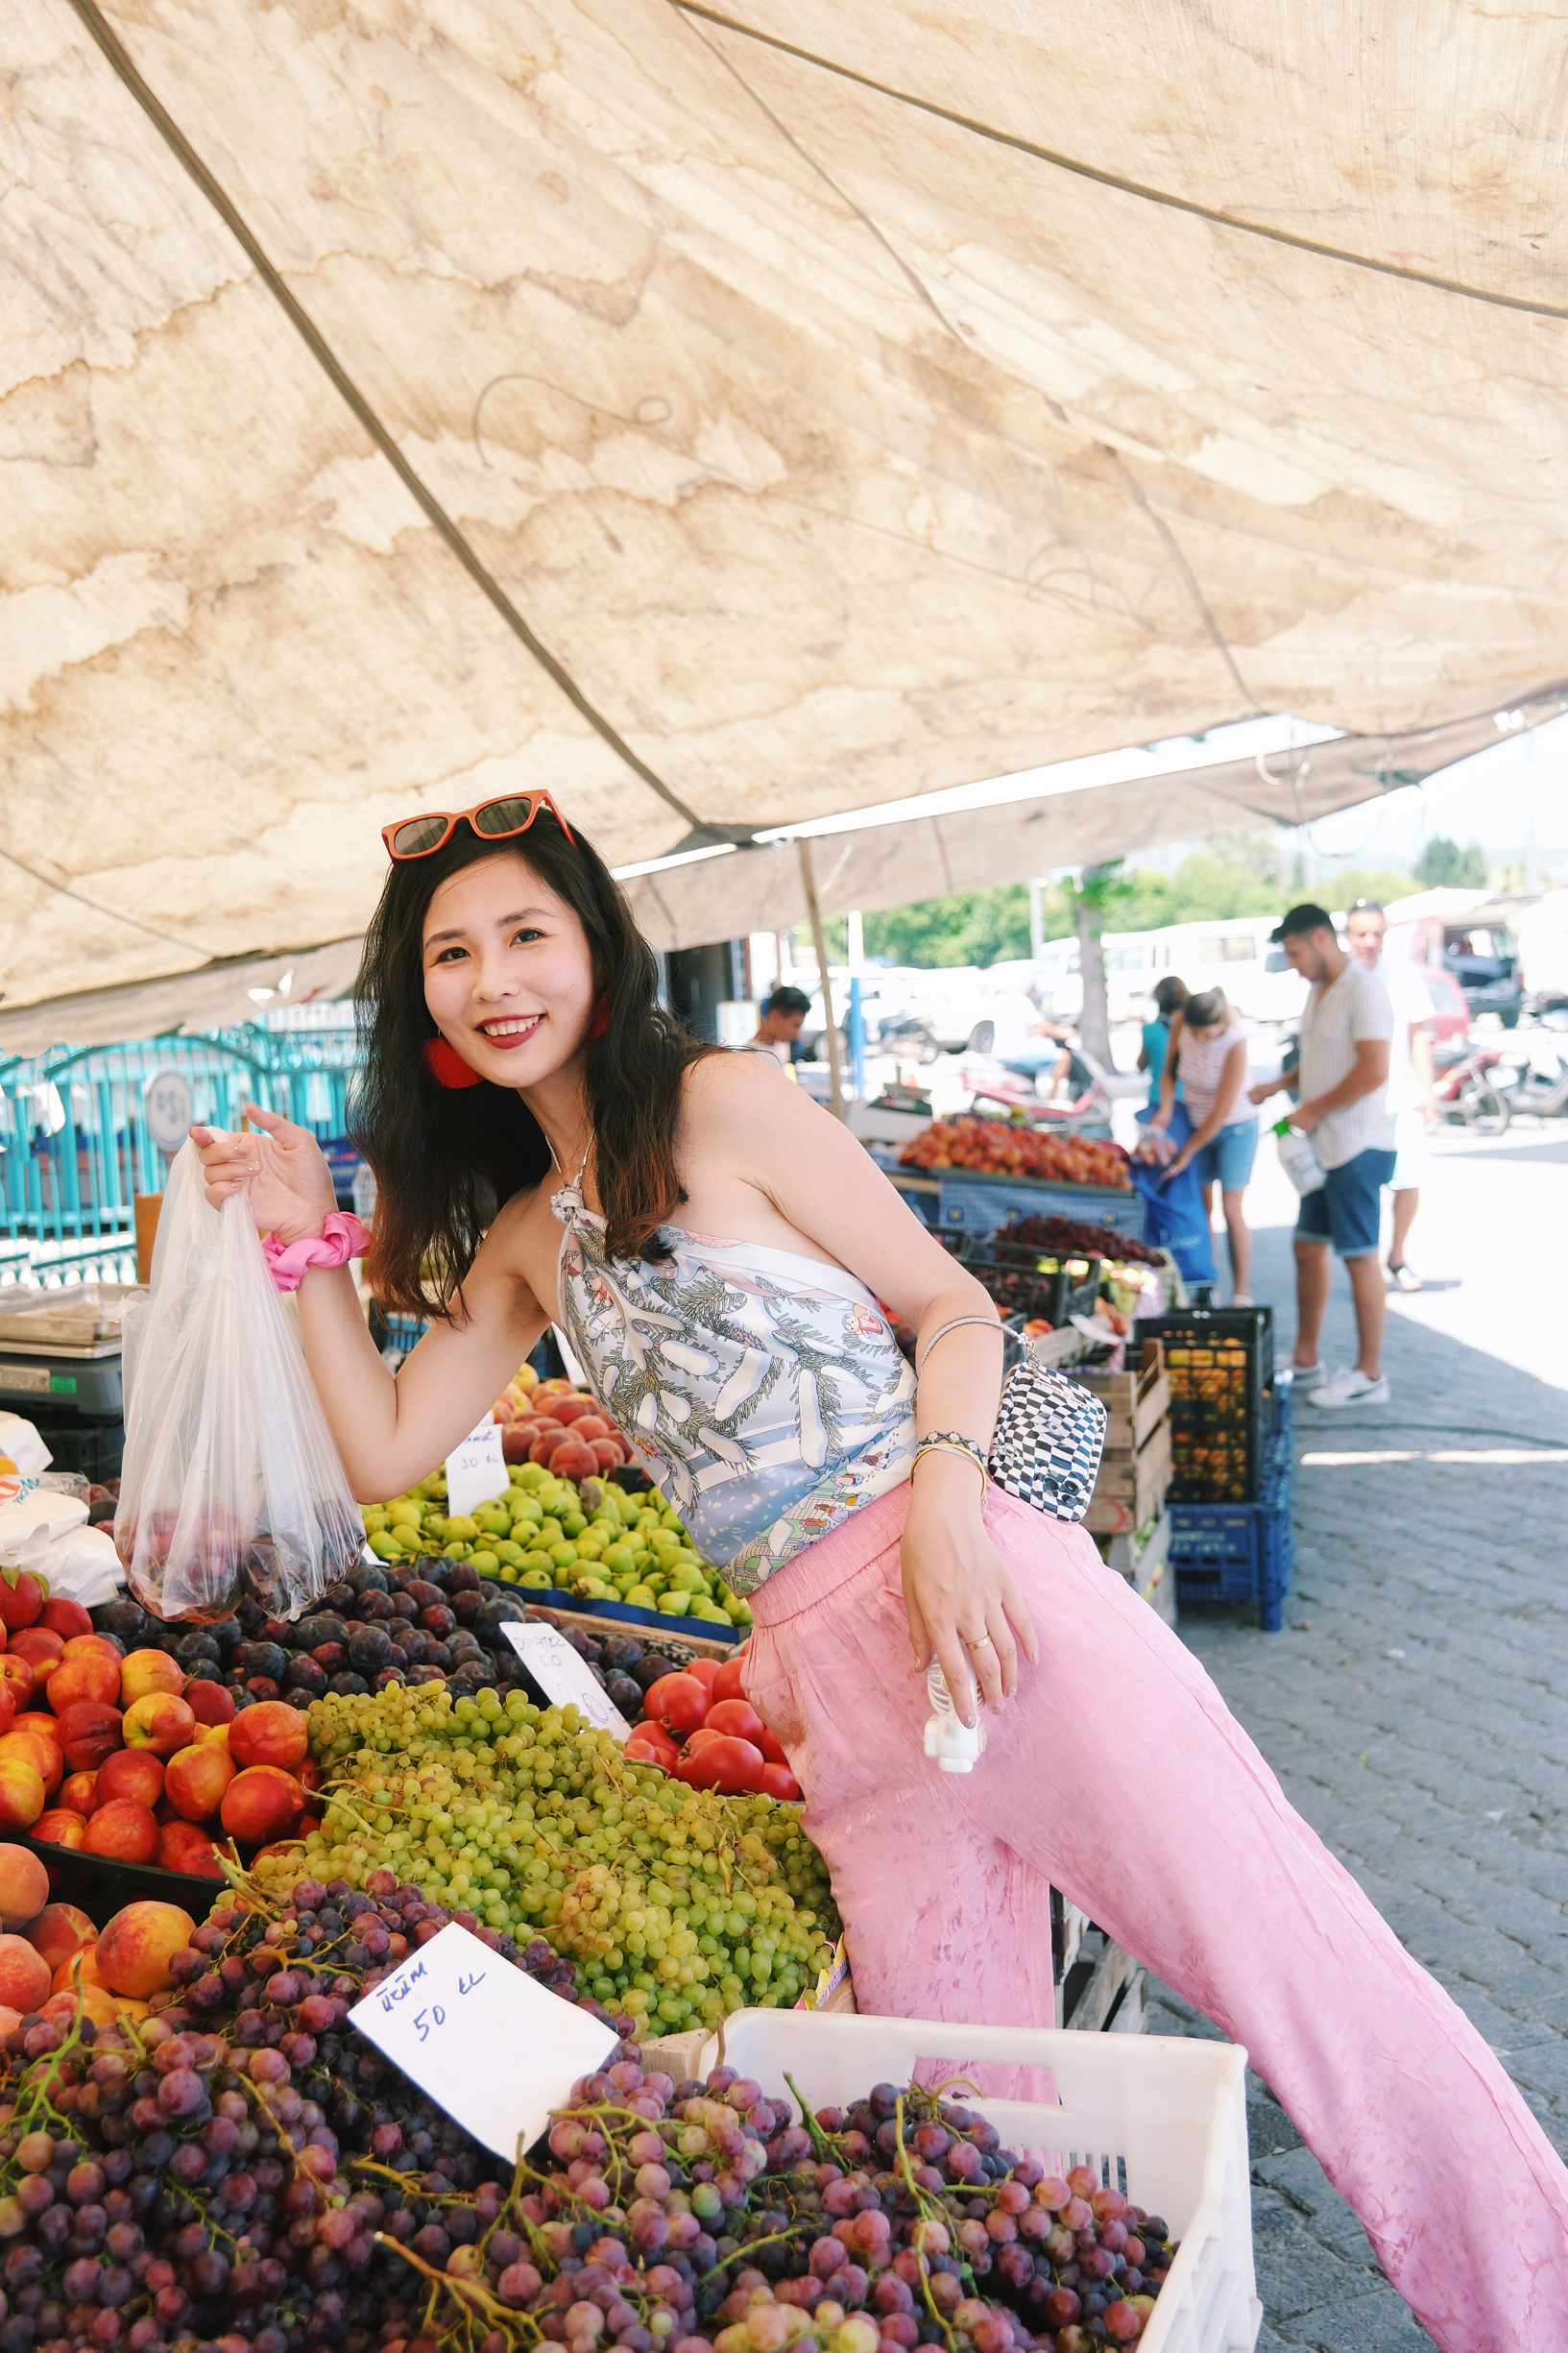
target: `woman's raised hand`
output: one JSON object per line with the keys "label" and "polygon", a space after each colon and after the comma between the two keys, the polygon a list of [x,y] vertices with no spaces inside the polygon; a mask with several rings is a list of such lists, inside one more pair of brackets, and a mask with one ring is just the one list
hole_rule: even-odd
{"label": "woman's raised hand", "polygon": [[246,1192],[257,1229],[286,1243],[320,1231],[323,1219],[337,1207],[331,1175],[318,1142],[311,1132],[248,1102],[243,1110],[261,1134],[216,1134],[200,1125],[189,1131],[203,1164],[207,1201],[216,1207],[234,1193]]}

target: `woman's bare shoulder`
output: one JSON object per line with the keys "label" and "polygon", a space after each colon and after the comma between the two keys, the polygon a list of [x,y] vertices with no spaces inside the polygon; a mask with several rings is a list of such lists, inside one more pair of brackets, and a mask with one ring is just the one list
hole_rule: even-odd
{"label": "woman's bare shoulder", "polygon": [[690,1063],[682,1078],[682,1107],[688,1116],[713,1117],[788,1116],[791,1109],[808,1102],[770,1055],[717,1050]]}

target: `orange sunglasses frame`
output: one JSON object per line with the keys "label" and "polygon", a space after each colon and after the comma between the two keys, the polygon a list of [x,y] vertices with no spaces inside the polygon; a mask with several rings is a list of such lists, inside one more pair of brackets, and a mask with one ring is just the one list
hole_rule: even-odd
{"label": "orange sunglasses frame", "polygon": [[[509,800],[526,798],[533,804],[522,824],[493,835],[472,828],[481,840],[497,843],[517,837],[530,829],[542,809],[547,809],[571,845],[577,846],[570,828],[547,790],[523,790],[489,795],[484,801],[458,813],[434,812],[399,820],[380,829],[389,859],[396,862],[411,862],[439,851],[447,842],[459,822],[471,821],[483,811]],[[394,846],[394,837],[407,825],[441,820],[445,828],[438,839],[416,851],[398,852]]]}

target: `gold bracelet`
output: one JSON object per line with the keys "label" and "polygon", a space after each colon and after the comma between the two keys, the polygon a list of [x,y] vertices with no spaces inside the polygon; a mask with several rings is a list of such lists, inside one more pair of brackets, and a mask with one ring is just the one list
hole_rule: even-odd
{"label": "gold bracelet", "polygon": [[981,1501],[991,1480],[984,1454],[977,1443],[957,1432],[929,1434],[916,1444],[911,1468],[926,1452],[941,1450],[952,1452],[970,1462],[979,1470],[982,1481]]}

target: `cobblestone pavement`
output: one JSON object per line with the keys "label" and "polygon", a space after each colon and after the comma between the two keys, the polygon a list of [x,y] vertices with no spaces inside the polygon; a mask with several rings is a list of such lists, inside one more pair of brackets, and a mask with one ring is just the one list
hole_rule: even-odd
{"label": "cobblestone pavement", "polygon": [[[1411,1953],[1443,1982],[1502,2059],[1558,2148],[1568,2155],[1568,1611],[1564,1560],[1568,1460],[1530,1459],[1568,1447],[1568,1256],[1562,1246],[1568,1131],[1519,1128],[1490,1146],[1460,1137],[1441,1146],[1411,1247],[1411,1262],[1446,1283],[1392,1306],[1387,1349],[1391,1403],[1346,1414],[1296,1409],[1295,1575],[1285,1633],[1266,1637],[1244,1612],[1186,1612],[1179,1628],[1279,1775],[1289,1797],[1350,1869]],[[1383,2278],[1364,2235],[1264,2085],[1249,2079],[1258,2288],[1266,2308],[1259,2352],[1374,2353],[1431,2342]],[[1250,1207],[1260,1223],[1253,1295],[1273,1304],[1282,1357],[1294,1340],[1291,1216],[1266,1136]],[[1152,1986],[1148,2031],[1214,2033],[1168,1989]],[[1342,1270],[1337,1270],[1325,1358],[1353,1361],[1354,1329]],[[1432,1459],[1457,1450],[1495,1458],[1470,1462]]]}

